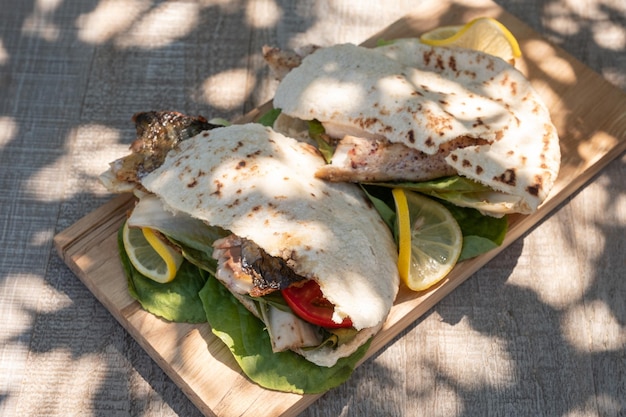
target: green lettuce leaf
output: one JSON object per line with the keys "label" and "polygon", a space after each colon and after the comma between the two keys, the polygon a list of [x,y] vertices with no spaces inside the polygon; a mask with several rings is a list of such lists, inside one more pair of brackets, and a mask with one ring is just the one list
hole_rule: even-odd
{"label": "green lettuce leaf", "polygon": [[261,124],[264,126],[269,127],[273,127],[274,123],[280,114],[281,113],[281,109],[272,108],[272,109],[263,114],[262,116],[258,118],[257,123]]}
{"label": "green lettuce leaf", "polygon": [[377,211],[390,230],[394,230],[395,221],[396,215],[395,210],[390,207],[384,200],[374,195],[371,189],[362,185],[360,186]]}
{"label": "green lettuce leaf", "polygon": [[494,206],[500,206],[501,208],[512,207],[519,203],[519,198],[514,196],[498,192],[487,186],[477,182],[461,176],[452,176],[421,182],[376,183],[378,185],[389,187],[399,187],[414,191],[449,202],[458,206],[474,208],[478,210],[485,209],[493,209]]}
{"label": "green lettuce leaf", "polygon": [[380,186],[384,186],[393,188],[398,187],[403,188],[444,199],[448,199],[453,196],[460,198],[464,195],[473,196],[473,195],[492,191],[490,187],[467,178],[455,175],[421,182],[393,182],[389,183],[381,182],[372,184]]}
{"label": "green lettuce leaf", "polygon": [[325,133],[325,129],[319,121],[315,120],[308,121],[309,136],[314,140],[315,140],[318,146],[318,149],[328,164],[330,163],[335,150],[333,146],[324,138]]}
{"label": "green lettuce leaf", "polygon": [[362,346],[350,357],[340,359],[335,366],[328,368],[315,365],[294,352],[289,351],[276,353],[272,351],[268,333],[264,330],[264,324],[251,313],[222,285],[215,278],[209,278],[199,294],[205,306],[207,318],[213,333],[227,345],[241,368],[250,379],[264,388],[301,394],[315,394],[322,393],[343,383],[350,377],[356,364],[365,354],[369,346],[369,342]]}
{"label": "green lettuce leaf", "polygon": [[483,215],[477,209],[455,206],[454,204],[444,201],[440,201],[451,213],[457,221],[463,233],[463,246],[459,261],[472,258],[487,252],[501,245],[508,230],[508,221],[507,217],[497,218]]}
{"label": "green lettuce leaf", "polygon": [[143,309],[155,315],[174,322],[202,323],[207,321],[203,305],[198,293],[203,287],[207,279],[207,275],[189,262],[183,262],[174,280],[168,283],[159,283],[144,276],[134,268],[124,249],[122,235],[122,227],[118,233],[118,249],[124,271],[126,275],[130,295],[140,303]]}
{"label": "green lettuce leaf", "polygon": [[387,40],[383,38],[379,38],[376,42],[376,47],[380,47],[390,45],[396,42],[394,41],[396,40]]}

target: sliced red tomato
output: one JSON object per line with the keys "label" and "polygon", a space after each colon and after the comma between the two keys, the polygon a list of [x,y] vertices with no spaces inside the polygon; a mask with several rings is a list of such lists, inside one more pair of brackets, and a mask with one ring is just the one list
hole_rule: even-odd
{"label": "sliced red tomato", "polygon": [[340,323],[336,323],[331,319],[334,312],[334,305],[324,297],[318,284],[314,280],[310,280],[301,286],[292,286],[282,290],[282,294],[287,303],[297,316],[308,322],[322,327],[331,328],[343,328],[352,327],[352,323],[350,319],[346,318]]}

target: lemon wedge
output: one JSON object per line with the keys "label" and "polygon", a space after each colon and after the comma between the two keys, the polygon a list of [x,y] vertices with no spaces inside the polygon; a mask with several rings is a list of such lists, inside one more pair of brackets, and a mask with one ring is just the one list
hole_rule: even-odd
{"label": "lemon wedge", "polygon": [[448,209],[439,203],[417,193],[399,188],[392,191],[396,207],[398,234],[398,265],[400,277],[409,288],[415,291],[423,291],[440,282],[454,267],[461,253],[463,238],[460,227]]}
{"label": "lemon wedge", "polygon": [[149,228],[142,228],[130,227],[125,223],[123,229],[123,241],[125,250],[133,266],[143,275],[157,282],[164,283],[170,282],[174,279],[179,268],[183,261],[183,256],[172,247],[161,239],[153,229]]}
{"label": "lemon wedge", "polygon": [[434,46],[454,46],[481,51],[501,58],[507,61],[513,61],[521,56],[521,51],[518,42],[512,33],[501,23],[495,19],[487,17],[481,17],[473,20],[464,25],[454,26],[443,26],[435,29],[424,34],[420,37],[420,42]]}

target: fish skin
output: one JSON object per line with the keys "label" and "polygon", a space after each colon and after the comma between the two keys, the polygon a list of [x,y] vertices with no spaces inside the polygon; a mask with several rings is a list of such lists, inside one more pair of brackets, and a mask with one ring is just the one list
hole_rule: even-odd
{"label": "fish skin", "polygon": [[113,162],[110,170],[115,180],[114,184],[135,184],[138,188],[142,178],[162,165],[168,152],[177,146],[180,142],[188,139],[202,132],[219,126],[208,122],[203,116],[190,116],[174,111],[148,111],[135,113],[131,118],[136,127],[136,138],[130,146],[131,153]]}

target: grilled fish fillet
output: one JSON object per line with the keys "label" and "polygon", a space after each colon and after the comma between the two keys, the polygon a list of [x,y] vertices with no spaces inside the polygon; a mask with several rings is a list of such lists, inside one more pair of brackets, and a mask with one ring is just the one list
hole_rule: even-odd
{"label": "grilled fish fillet", "polygon": [[141,179],[160,166],[163,162],[167,153],[179,143],[198,134],[203,131],[212,129],[219,126],[209,123],[203,116],[189,116],[175,111],[150,111],[137,113],[131,118],[135,124],[137,136],[130,147],[131,153],[111,163],[109,169],[99,177],[103,183],[110,191],[117,192],[131,191],[139,187]]}
{"label": "grilled fish fillet", "polygon": [[445,159],[452,150],[487,142],[478,138],[461,137],[440,146],[439,150],[435,155],[430,155],[399,143],[392,143],[383,138],[373,139],[355,136],[346,135],[338,143],[332,158],[332,164],[321,167],[316,173],[316,177],[330,181],[353,182],[408,181],[426,181],[432,179],[456,174],[456,170],[447,163]]}

